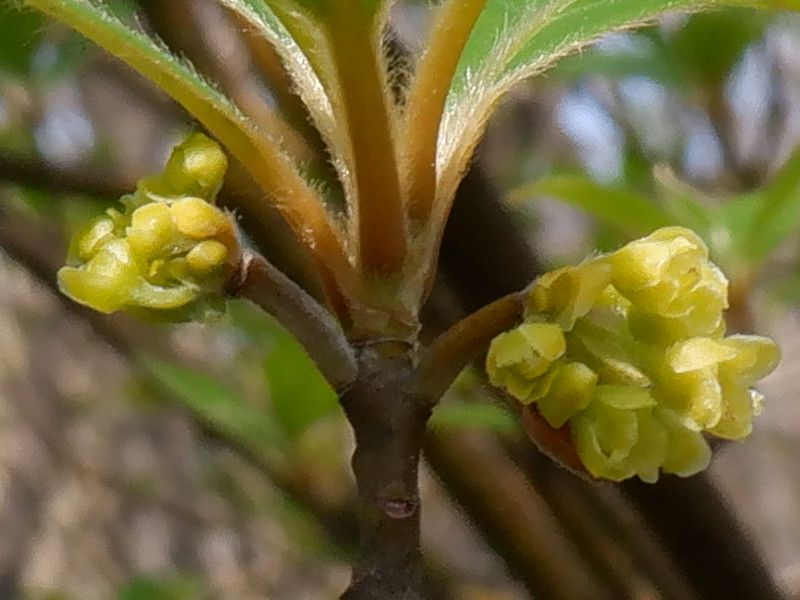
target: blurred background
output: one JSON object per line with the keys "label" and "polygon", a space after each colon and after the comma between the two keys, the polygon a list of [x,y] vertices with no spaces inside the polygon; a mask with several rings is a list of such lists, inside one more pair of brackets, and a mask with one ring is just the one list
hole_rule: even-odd
{"label": "blurred background", "polygon": [[[658,484],[592,484],[572,476],[540,455],[476,372],[466,372],[432,417],[422,478],[424,547],[430,597],[446,599],[737,599],[800,598],[800,409],[797,404],[800,360],[800,253],[800,18],[788,14],[734,10],[691,16],[674,15],[647,29],[614,36],[512,92],[498,111],[461,190],[445,241],[439,279],[424,315],[430,331],[440,330],[491,299],[526,285],[537,273],[619,245],[666,223],[686,224],[702,234],[731,279],[730,329],[772,335],[783,346],[784,362],[761,387],[767,401],[749,440],[720,445],[709,472],[687,480],[664,476]],[[229,316],[208,325],[151,326],[120,316],[104,317],[69,303],[53,289],[74,226],[112,205],[144,175],[159,170],[170,150],[194,126],[186,114],[147,82],[78,36],[0,0],[0,599],[62,600],[327,599],[346,588],[355,538],[354,489],[348,465],[353,440],[335,398],[289,335],[245,303],[233,302]],[[280,65],[209,0],[126,0],[112,3],[122,15],[140,14],[141,23],[225,89],[247,82],[259,101],[274,104],[313,138],[293,99],[280,93]],[[424,36],[431,10],[426,3],[399,2],[387,44],[401,83]],[[291,273],[299,260],[278,217],[247,230],[253,242]],[[246,218],[259,199],[245,184],[225,186],[221,200]]]}

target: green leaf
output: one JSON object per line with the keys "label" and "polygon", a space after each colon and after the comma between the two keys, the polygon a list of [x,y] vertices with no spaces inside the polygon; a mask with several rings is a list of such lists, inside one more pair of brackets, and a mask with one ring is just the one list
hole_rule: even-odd
{"label": "green leaf", "polygon": [[730,5],[747,6],[775,5],[796,8],[800,7],[798,0],[786,0],[779,2],[705,0],[488,0],[465,48],[449,93],[440,135],[437,162],[445,189],[439,191],[449,197],[453,192],[492,111],[504,93],[520,81],[549,69],[559,60],[582,49],[606,34],[643,25],[669,12],[683,10],[696,10]]}
{"label": "green leaf", "polygon": [[772,283],[769,289],[770,296],[774,299],[788,306],[795,306],[800,304],[800,274],[793,273],[791,274],[785,274],[777,281]]}
{"label": "green leaf", "polygon": [[439,404],[434,410],[428,424],[433,429],[445,431],[456,429],[475,428],[487,430],[500,434],[512,434],[520,430],[517,418],[506,409],[498,405],[481,402],[464,401],[452,399]]}
{"label": "green leaf", "polygon": [[616,79],[633,76],[644,76],[674,89],[679,88],[686,90],[695,85],[716,87],[720,86],[748,47],[760,38],[768,21],[766,13],[748,9],[736,8],[692,15],[679,27],[669,32],[651,28],[628,34],[631,44],[608,51],[600,49],[569,57],[561,62],[556,69],[557,75],[570,79],[583,76],[601,76]]}
{"label": "green leaf", "polygon": [[690,195],[683,194],[667,196],[664,202],[665,209],[676,224],[685,226],[699,233],[705,237],[703,234],[712,228],[714,219],[709,208]]}
{"label": "green leaf", "polygon": [[718,223],[718,216],[714,214],[716,209],[714,203],[699,190],[679,179],[671,169],[656,167],[654,171],[654,180],[662,200],[662,205],[665,211],[669,216],[672,224],[684,226],[695,231],[708,243],[713,229]]}
{"label": "green leaf", "polygon": [[583,77],[603,77],[616,80],[634,76],[643,76],[674,89],[681,82],[676,65],[653,44],[647,47],[633,52],[625,50],[611,52],[599,51],[588,52],[568,57],[562,60],[555,68],[554,74],[568,82]]}
{"label": "green leaf", "polygon": [[633,192],[626,188],[604,186],[583,175],[556,175],[541,179],[533,183],[522,186],[511,192],[509,199],[512,203],[536,196],[546,196],[575,205],[598,219],[633,237],[637,237],[670,223],[669,216],[656,204],[648,199]]}
{"label": "green leaf", "polygon": [[287,436],[294,437],[300,434],[316,421],[338,411],[338,398],[299,343],[279,324],[270,316],[243,301],[230,301],[228,307],[234,325],[257,346],[266,349],[267,353],[263,367],[270,395],[270,401],[276,424]]}
{"label": "green leaf", "polygon": [[[673,213],[675,219],[696,230],[712,244],[720,260],[731,270],[753,267],[768,258],[800,225],[800,147],[798,147],[766,186],[758,191],[738,196],[716,208],[705,208],[696,200],[686,197],[682,197],[683,216]],[[704,218],[701,225],[697,220],[699,214]],[[672,199],[673,209],[677,206]]]}
{"label": "green leaf", "polygon": [[122,22],[118,16],[106,7],[87,0],[24,0],[24,4],[64,23],[107,50],[153,81],[201,119],[212,131],[217,130],[221,139],[246,136],[252,125],[225,96],[201,77],[191,66],[175,57],[164,47],[143,33]]}
{"label": "green leaf", "polygon": [[31,69],[33,58],[41,40],[43,20],[40,15],[29,11],[16,10],[11,6],[0,6],[0,72],[5,72],[17,76],[27,75]]}
{"label": "green leaf", "polygon": [[290,437],[295,437],[303,433],[307,428],[320,419],[338,411],[338,396],[325,380],[299,343],[287,332],[274,323],[274,338],[264,367],[270,393],[270,399],[276,419]]}
{"label": "green leaf", "polygon": [[741,58],[745,50],[763,34],[767,16],[751,9],[734,9],[693,15],[668,40],[664,47],[665,52],[669,53],[684,71],[686,78],[695,84],[712,88],[721,86],[732,69]]}
{"label": "green leaf", "polygon": [[763,201],[759,194],[750,194],[733,198],[720,206],[717,210],[720,216],[712,217],[721,222],[729,229],[734,237],[744,240],[751,231],[763,208]]}
{"label": "green leaf", "polygon": [[747,248],[748,255],[755,261],[763,260],[781,244],[800,225],[800,146],[790,156],[768,185],[756,194],[758,205],[758,211],[752,222],[752,227],[749,232],[742,232]]}
{"label": "green leaf", "polygon": [[721,264],[727,270],[733,272],[749,266],[753,263],[754,256],[751,245],[750,234],[759,215],[761,208],[761,200],[757,195],[751,194],[734,198],[709,212],[711,227],[708,237],[713,243],[713,248]]}
{"label": "green leaf", "polygon": [[200,600],[205,597],[202,587],[198,582],[192,579],[181,577],[176,577],[163,580],[153,579],[149,577],[136,577],[121,590],[118,595],[118,600]]}
{"label": "green leaf", "polygon": [[285,438],[278,425],[270,414],[249,404],[236,393],[206,374],[196,371],[150,356],[144,356],[141,361],[145,371],[166,389],[179,404],[193,413],[213,430],[245,447],[256,456],[266,461],[271,461],[277,451],[284,446]]}

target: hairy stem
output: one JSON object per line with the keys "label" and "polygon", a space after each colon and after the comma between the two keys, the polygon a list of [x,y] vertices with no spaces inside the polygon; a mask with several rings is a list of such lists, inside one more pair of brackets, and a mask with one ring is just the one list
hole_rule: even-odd
{"label": "hairy stem", "polygon": [[341,598],[347,600],[377,600],[392,599],[417,600],[423,598],[420,541],[420,513],[418,483],[418,464],[431,406],[412,393],[409,383],[413,374],[412,347],[405,343],[387,341],[362,347],[359,358],[360,370],[358,381],[342,396],[341,402],[355,434],[356,448],[352,458],[352,465],[359,492],[360,555],[354,566],[351,585]]}
{"label": "hairy stem", "polygon": [[409,95],[406,114],[406,143],[404,149],[404,168],[409,205],[411,219],[424,220],[430,213],[435,194],[436,180],[436,154],[439,129],[447,95],[462,52],[477,19],[486,4],[486,0],[449,0],[440,9],[430,34],[427,49],[421,60]]}
{"label": "hairy stem", "polygon": [[282,59],[275,47],[255,31],[248,21],[238,14],[232,12],[232,17],[242,30],[242,35],[250,53],[252,62],[274,96],[281,111],[286,117],[289,122],[308,142],[315,149],[324,155],[324,144],[319,133],[311,124],[311,115],[299,96],[293,88],[293,82],[283,63]]}
{"label": "hairy stem", "polygon": [[360,15],[358,10],[343,7],[335,12],[326,25],[326,34],[336,69],[339,89],[342,96],[353,158],[357,193],[357,215],[352,215],[357,221],[360,262],[366,272],[396,272],[402,267],[407,249],[405,211],[400,190],[392,117],[391,99],[386,86],[385,67],[379,53],[381,47],[380,32],[376,31],[377,16]]}

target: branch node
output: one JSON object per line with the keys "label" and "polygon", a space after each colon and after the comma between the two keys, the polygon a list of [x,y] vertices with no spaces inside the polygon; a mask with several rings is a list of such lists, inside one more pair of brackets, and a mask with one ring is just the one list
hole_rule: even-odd
{"label": "branch node", "polygon": [[391,497],[380,495],[376,501],[377,505],[381,511],[389,517],[396,520],[403,520],[411,517],[418,511],[420,503],[419,497],[415,495],[407,497]]}

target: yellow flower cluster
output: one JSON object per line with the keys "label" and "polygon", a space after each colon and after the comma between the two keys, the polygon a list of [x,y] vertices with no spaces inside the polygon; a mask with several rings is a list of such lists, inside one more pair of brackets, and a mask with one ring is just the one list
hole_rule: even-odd
{"label": "yellow flower cluster", "polygon": [[232,218],[212,204],[221,186],[227,167],[227,159],[217,144],[202,134],[194,134],[174,149],[162,173],[145,179],[138,184],[136,192],[121,199],[124,210],[109,209],[73,237],[66,267],[58,272],[59,287],[69,298],[105,313],[123,310],[147,317],[174,320],[201,318],[216,310],[222,301],[222,285],[239,259],[239,246]]}
{"label": "yellow flower cluster", "polygon": [[568,426],[576,451],[587,470],[595,477],[618,481],[635,476],[653,483],[661,470],[687,477],[707,467],[711,453],[703,432],[729,439],[739,439],[751,433],[753,416],[759,411],[761,396],[750,387],[774,369],[779,359],[779,348],[768,338],[746,335],[725,336],[723,310],[727,308],[727,281],[718,268],[709,261],[707,246],[689,229],[674,227],[661,229],[610,254],[594,257],[579,265],[547,273],[534,282],[526,298],[525,323],[493,340],[486,360],[490,381],[526,405],[534,403],[542,417],[554,428]]}

